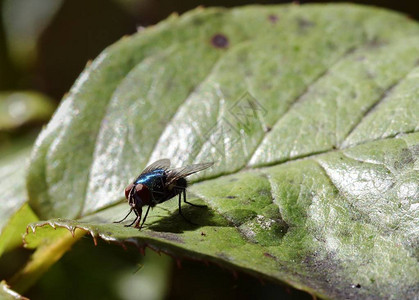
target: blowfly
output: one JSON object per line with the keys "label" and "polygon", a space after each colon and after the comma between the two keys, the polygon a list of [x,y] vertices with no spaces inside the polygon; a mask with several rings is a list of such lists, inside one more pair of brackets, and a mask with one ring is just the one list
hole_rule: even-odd
{"label": "blowfly", "polygon": [[[185,219],[190,222],[182,213],[181,208],[181,199],[183,194],[183,201],[191,206],[202,207],[207,207],[204,205],[199,205],[191,203],[186,200],[186,194],[187,182],[186,177],[192,174],[203,170],[213,165],[213,162],[208,163],[194,164],[174,169],[170,169],[170,159],[161,159],[146,167],[142,173],[136,178],[134,182],[128,185],[125,189],[125,196],[130,206],[130,210],[126,216],[121,220],[114,223],[119,223],[123,221],[133,212],[136,216],[135,220],[130,224],[124,226],[129,227],[134,225],[134,228],[142,228],[145,222],[150,209],[160,203],[162,203],[178,195],[179,214]],[[142,206],[148,206],[147,210],[140,226],[142,215]]]}

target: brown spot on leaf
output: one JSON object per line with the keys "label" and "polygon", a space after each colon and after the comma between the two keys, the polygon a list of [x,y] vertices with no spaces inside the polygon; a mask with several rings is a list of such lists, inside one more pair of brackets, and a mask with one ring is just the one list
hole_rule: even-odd
{"label": "brown spot on leaf", "polygon": [[274,24],[277,23],[278,19],[279,18],[275,15],[272,14],[268,16],[268,20],[272,23]]}
{"label": "brown spot on leaf", "polygon": [[272,259],[276,260],[276,257],[273,255],[267,252],[263,253],[264,256]]}
{"label": "brown spot on leaf", "polygon": [[211,44],[216,48],[218,48],[223,49],[228,47],[229,46],[229,42],[228,38],[224,35],[219,33],[220,34],[215,34],[211,39]]}

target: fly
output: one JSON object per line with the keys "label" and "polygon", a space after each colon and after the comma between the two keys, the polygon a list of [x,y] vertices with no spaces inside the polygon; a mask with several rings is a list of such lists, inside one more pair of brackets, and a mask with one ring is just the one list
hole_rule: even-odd
{"label": "fly", "polygon": [[[125,189],[125,196],[130,206],[130,210],[126,216],[121,220],[114,223],[119,223],[123,221],[133,212],[136,216],[135,220],[130,224],[124,226],[127,227],[134,225],[134,228],[142,228],[145,222],[150,209],[160,203],[162,203],[178,195],[179,213],[184,219],[190,222],[182,213],[181,208],[181,199],[183,194],[183,201],[191,206],[202,207],[207,207],[204,205],[199,205],[191,203],[186,200],[186,195],[187,181],[185,177],[208,168],[213,165],[213,162],[190,165],[174,169],[170,169],[170,159],[161,159],[146,167],[142,173],[136,178],[134,182],[128,185]],[[140,226],[142,215],[142,206],[148,206],[147,210]]]}

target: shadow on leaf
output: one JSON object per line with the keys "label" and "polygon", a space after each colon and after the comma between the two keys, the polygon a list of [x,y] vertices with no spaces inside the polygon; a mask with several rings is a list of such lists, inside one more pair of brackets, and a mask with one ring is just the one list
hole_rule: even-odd
{"label": "shadow on leaf", "polygon": [[184,219],[180,214],[178,210],[174,211],[168,216],[160,219],[154,222],[150,222],[148,226],[146,221],[145,227],[149,230],[164,232],[181,233],[185,231],[192,231],[196,230],[201,227],[209,226],[213,226],[224,227],[229,226],[228,222],[221,216],[217,214],[215,214],[213,210],[207,207],[195,207],[184,205],[182,207],[182,213],[190,222]]}

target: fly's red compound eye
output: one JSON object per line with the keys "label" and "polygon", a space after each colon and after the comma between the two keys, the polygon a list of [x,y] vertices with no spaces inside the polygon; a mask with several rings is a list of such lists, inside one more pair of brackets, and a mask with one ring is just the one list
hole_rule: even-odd
{"label": "fly's red compound eye", "polygon": [[132,190],[133,185],[132,183],[126,187],[125,190],[125,195],[126,199],[128,199],[131,188]]}

